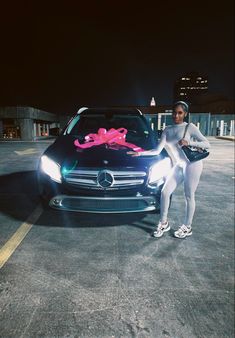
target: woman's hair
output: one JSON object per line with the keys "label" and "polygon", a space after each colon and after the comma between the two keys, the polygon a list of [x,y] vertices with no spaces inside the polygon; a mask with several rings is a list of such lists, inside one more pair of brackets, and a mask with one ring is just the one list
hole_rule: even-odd
{"label": "woman's hair", "polygon": [[189,110],[189,107],[187,103],[183,101],[178,101],[173,104],[173,109],[177,107],[178,106],[182,106],[183,109],[187,114]]}

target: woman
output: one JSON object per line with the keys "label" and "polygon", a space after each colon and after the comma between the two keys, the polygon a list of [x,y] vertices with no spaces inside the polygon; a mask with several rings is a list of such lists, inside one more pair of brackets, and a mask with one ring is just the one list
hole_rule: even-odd
{"label": "woman", "polygon": [[187,124],[184,120],[188,113],[188,105],[183,101],[178,101],[173,106],[173,110],[172,117],[175,125],[165,127],[157,148],[152,150],[140,152],[128,152],[133,156],[138,156],[159,155],[162,150],[166,145],[170,148],[175,160],[175,164],[167,177],[161,193],[161,206],[160,221],[152,235],[158,238],[162,237],[164,233],[170,230],[170,226],[167,218],[171,195],[180,183],[184,182],[184,190],[186,206],[185,211],[184,223],[174,232],[174,236],[178,238],[183,238],[192,235],[192,228],[191,227],[195,209],[195,192],[199,182],[203,167],[203,161],[189,162],[181,148],[184,145],[188,145],[203,148],[210,148],[210,144],[195,125],[189,124],[187,132],[183,139],[185,128]]}

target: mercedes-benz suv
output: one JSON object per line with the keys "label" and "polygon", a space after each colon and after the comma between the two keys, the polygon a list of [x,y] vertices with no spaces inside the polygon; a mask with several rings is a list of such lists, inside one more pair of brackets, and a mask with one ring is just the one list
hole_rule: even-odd
{"label": "mercedes-benz suv", "polygon": [[171,167],[171,161],[165,149],[157,156],[150,156],[138,157],[132,156],[127,152],[154,149],[157,145],[157,136],[142,113],[136,109],[108,109],[82,108],[70,121],[53,144],[49,146],[40,159],[38,171],[39,188],[42,198],[51,207],[59,210],[102,213],[114,213],[159,211],[160,195],[165,178]]}

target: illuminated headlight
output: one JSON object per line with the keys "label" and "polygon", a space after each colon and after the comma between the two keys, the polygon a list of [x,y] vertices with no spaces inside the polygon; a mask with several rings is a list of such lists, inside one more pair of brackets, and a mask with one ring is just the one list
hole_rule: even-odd
{"label": "illuminated headlight", "polygon": [[171,162],[170,158],[166,158],[162,160],[153,165],[150,170],[149,180],[149,184],[151,184],[155,183],[164,177],[167,176],[171,168]]}
{"label": "illuminated headlight", "polygon": [[41,167],[42,171],[48,175],[53,180],[59,183],[61,183],[61,177],[60,166],[55,162],[45,155],[44,154],[41,158]]}

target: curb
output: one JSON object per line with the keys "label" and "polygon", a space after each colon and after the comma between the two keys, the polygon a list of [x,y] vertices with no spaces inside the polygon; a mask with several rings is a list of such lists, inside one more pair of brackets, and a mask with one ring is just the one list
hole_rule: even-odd
{"label": "curb", "polygon": [[217,136],[216,139],[222,139],[231,141],[235,141],[235,136]]}

